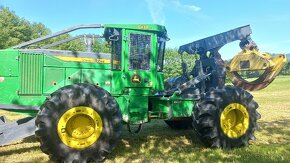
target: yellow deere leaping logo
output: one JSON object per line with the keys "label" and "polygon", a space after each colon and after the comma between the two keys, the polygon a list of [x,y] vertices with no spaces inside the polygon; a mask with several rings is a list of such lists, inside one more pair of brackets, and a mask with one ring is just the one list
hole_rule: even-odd
{"label": "yellow deere leaping logo", "polygon": [[141,82],[141,76],[136,74],[135,73],[132,77],[132,83],[140,84]]}

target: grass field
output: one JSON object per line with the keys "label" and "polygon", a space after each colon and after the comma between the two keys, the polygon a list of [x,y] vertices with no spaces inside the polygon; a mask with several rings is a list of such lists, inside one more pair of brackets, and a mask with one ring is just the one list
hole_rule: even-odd
{"label": "grass field", "polygon": [[[125,126],[123,128],[122,140],[105,162],[194,162],[280,162],[290,162],[290,77],[282,77],[277,78],[271,85],[262,91],[252,92],[254,98],[260,106],[257,110],[261,113],[262,117],[258,122],[260,128],[255,134],[257,139],[249,144],[251,146],[243,148],[230,150],[213,149],[205,148],[190,129],[186,130],[175,130],[171,129],[162,121],[155,120],[150,123],[144,125],[143,130],[138,134],[129,134]],[[0,147],[0,163],[21,162],[49,162],[48,156],[42,153],[39,148],[39,144],[34,137],[30,137],[10,145]],[[19,118],[19,115],[5,113],[1,110],[0,115],[7,114],[10,119],[14,119]]]}

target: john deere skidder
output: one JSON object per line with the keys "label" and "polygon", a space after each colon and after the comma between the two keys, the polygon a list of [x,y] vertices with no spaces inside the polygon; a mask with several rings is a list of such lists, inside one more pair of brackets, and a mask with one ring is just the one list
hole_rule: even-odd
{"label": "john deere skidder", "polygon": [[[122,123],[126,124],[130,132],[137,132],[141,129],[141,125],[153,119],[163,119],[171,128],[182,128],[192,126],[204,144],[210,147],[233,148],[248,145],[248,141],[254,138],[254,133],[257,127],[257,120],[261,117],[257,111],[258,105],[246,90],[258,90],[267,86],[277,75],[283,66],[286,59],[284,55],[278,55],[274,58],[269,54],[259,52],[257,46],[250,38],[251,30],[249,26],[245,26],[181,46],[179,50],[181,57],[185,53],[200,56],[192,70],[188,70],[186,64],[182,63],[183,72],[182,76],[172,77],[164,83],[163,70],[165,44],[168,39],[165,27],[158,25],[150,25],[146,24],[130,25],[109,24],[103,25],[98,24],[94,25],[83,25],[75,27],[44,37],[29,41],[5,50],[0,50],[0,108],[13,112],[17,112],[31,115],[15,122],[7,122],[2,115],[0,123],[0,144],[6,144],[16,139],[23,138],[35,134],[41,143],[40,147],[43,152],[49,155],[52,160],[70,162],[75,161],[84,162],[88,160],[102,161],[113,149],[120,138]],[[43,41],[83,28],[104,28],[103,36],[111,48],[111,54],[92,52],[92,45],[95,35],[83,35],[44,45]],[[242,52],[234,57],[230,64],[226,65],[218,52],[223,45],[240,39]],[[87,52],[81,52],[58,50],[52,50],[53,46],[86,36]],[[264,70],[263,74],[255,81],[247,81],[241,77],[240,71]],[[230,76],[235,86],[225,86],[226,73]],[[132,125],[138,125],[137,130],[132,131]]]}

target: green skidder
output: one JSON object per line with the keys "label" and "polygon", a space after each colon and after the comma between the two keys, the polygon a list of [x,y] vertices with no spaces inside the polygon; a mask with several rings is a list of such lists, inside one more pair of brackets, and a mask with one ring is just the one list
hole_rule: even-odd
{"label": "green skidder", "polygon": [[[193,70],[187,71],[186,64],[182,63],[183,75],[171,78],[164,82],[163,70],[165,45],[168,40],[167,32],[164,26],[151,24],[94,24],[77,26],[0,51],[0,108],[14,112],[28,114],[26,118],[8,124],[2,115],[0,123],[0,144],[6,144],[16,139],[23,138],[35,134],[40,142],[40,147],[43,152],[49,155],[52,160],[70,162],[76,161],[85,162],[89,160],[102,161],[114,148],[120,139],[122,125],[126,124],[130,132],[138,133],[141,129],[141,125],[148,122],[152,119],[163,119],[171,128],[184,128],[193,127],[197,134],[205,144],[212,147],[233,148],[247,145],[249,140],[254,138],[254,132],[257,127],[256,123],[260,116],[256,111],[258,106],[251,94],[241,88],[234,86],[224,86],[225,74],[225,68],[213,51],[212,55],[205,57],[204,52],[195,50],[194,55],[200,55]],[[77,30],[87,28],[104,28],[103,36],[111,50],[110,54],[91,51],[97,35],[81,35],[48,44],[39,44],[50,39]],[[84,36],[87,48],[85,52],[61,50],[51,48],[61,44]],[[243,39],[244,36],[232,37],[224,33],[218,38],[214,36],[208,38],[207,42],[214,40],[218,41],[225,37],[234,38],[220,44],[197,44],[206,51],[210,51],[229,42]],[[188,44],[179,49],[181,54],[185,51],[190,54],[187,50],[193,50],[198,47]],[[244,33],[249,26],[233,29]],[[131,125],[138,125],[136,130],[132,130]]]}

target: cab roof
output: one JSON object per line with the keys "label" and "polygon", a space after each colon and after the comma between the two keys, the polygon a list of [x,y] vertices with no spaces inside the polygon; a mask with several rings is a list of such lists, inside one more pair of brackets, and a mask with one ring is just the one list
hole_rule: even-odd
{"label": "cab roof", "polygon": [[103,26],[106,28],[121,28],[126,29],[141,30],[148,31],[165,32],[166,34],[166,30],[165,26],[160,25],[156,24],[104,24]]}

